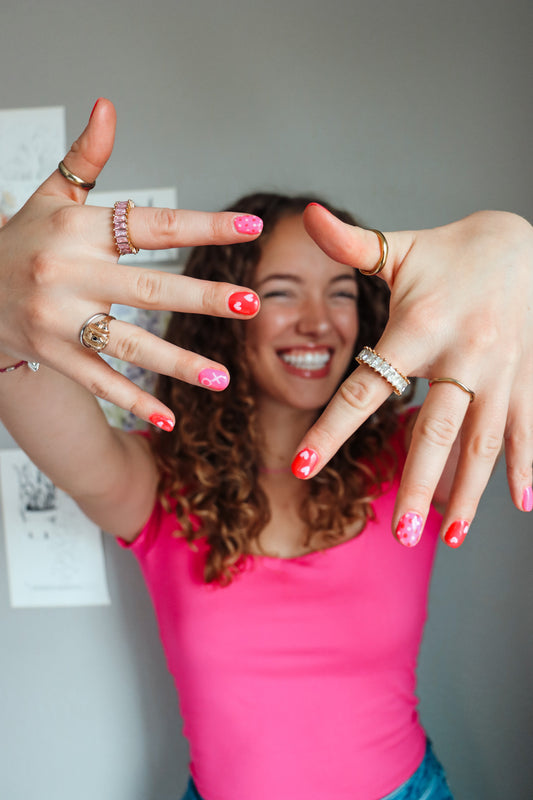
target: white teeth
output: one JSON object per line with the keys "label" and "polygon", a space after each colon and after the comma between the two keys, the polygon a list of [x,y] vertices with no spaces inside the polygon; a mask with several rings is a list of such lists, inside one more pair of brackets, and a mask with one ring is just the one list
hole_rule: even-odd
{"label": "white teeth", "polygon": [[296,352],[289,352],[281,353],[280,356],[283,361],[298,369],[318,370],[324,367],[331,359],[331,354],[327,351],[305,351],[307,352],[300,351]]}

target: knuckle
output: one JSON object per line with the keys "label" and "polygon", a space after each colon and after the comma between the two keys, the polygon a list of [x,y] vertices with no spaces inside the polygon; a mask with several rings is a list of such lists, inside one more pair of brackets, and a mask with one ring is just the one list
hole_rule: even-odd
{"label": "knuckle", "polygon": [[162,296],[162,281],[161,277],[158,273],[150,271],[142,271],[138,276],[135,283],[134,288],[136,299],[140,304],[149,307],[156,307]]}
{"label": "knuckle", "polygon": [[457,427],[455,422],[451,416],[444,415],[440,417],[429,417],[419,420],[419,428],[420,436],[427,440],[430,444],[440,447],[451,447],[457,435]]}
{"label": "knuckle", "polygon": [[372,396],[370,389],[366,384],[355,378],[349,378],[339,387],[339,395],[349,407],[357,411],[362,412],[367,411],[371,404]]}
{"label": "knuckle", "polygon": [[130,334],[129,336],[116,342],[114,345],[114,353],[117,358],[127,362],[137,364],[139,361],[141,346],[140,337]]}
{"label": "knuckle", "polygon": [[34,286],[40,287],[45,286],[50,286],[54,281],[58,273],[58,264],[55,258],[47,252],[35,253],[31,261],[31,267],[30,278]]}
{"label": "knuckle", "polygon": [[71,234],[79,231],[80,226],[84,224],[81,219],[83,212],[82,206],[74,205],[64,206],[55,210],[51,216],[50,222],[52,231],[60,235]]}
{"label": "knuckle", "polygon": [[111,400],[109,385],[98,377],[91,380],[87,388],[92,394],[104,400]]}
{"label": "knuckle", "polygon": [[471,438],[468,444],[468,453],[473,458],[491,462],[496,459],[501,449],[502,443],[502,437],[495,432],[489,431],[475,433]]}
{"label": "knuckle", "polygon": [[179,238],[181,230],[180,217],[178,212],[172,209],[166,208],[159,208],[154,210],[155,212],[150,222],[151,234],[155,237],[165,239],[172,239]]}

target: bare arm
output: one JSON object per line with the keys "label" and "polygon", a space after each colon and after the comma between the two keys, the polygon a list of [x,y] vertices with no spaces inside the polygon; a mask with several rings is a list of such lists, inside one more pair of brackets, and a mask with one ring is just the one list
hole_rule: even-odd
{"label": "bare arm", "polygon": [[157,473],[153,457],[143,437],[126,434],[110,426],[95,398],[79,385],[51,369],[42,366],[36,374],[25,368],[0,376],[0,417],[8,430],[23,450],[28,453],[36,465],[59,487],[72,496],[88,516],[107,532],[132,541],[148,517],[154,502],[157,483]]}

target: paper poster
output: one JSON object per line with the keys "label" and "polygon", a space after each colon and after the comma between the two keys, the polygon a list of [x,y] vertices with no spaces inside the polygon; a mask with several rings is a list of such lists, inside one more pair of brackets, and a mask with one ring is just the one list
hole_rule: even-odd
{"label": "paper poster", "polygon": [[106,605],[110,603],[101,533],[98,527],[85,516],[71,498],[56,487],[30,460],[22,450],[0,450],[0,498],[6,550],[10,601],[13,608],[56,607]]}
{"label": "paper poster", "polygon": [[65,154],[66,144],[65,111],[64,107],[45,107],[22,109],[0,110],[0,226],[6,222],[24,203],[28,198],[56,167]]}

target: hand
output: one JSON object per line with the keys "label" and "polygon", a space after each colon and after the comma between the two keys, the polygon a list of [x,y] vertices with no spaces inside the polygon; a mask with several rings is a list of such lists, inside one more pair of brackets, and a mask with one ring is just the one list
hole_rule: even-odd
{"label": "hand", "polygon": [[[96,313],[109,313],[112,302],[142,308],[194,312],[226,317],[254,316],[259,306],[256,296],[244,287],[198,280],[156,271],[119,265],[111,230],[111,210],[85,206],[88,192],[74,185],[56,170],[0,232],[0,368],[21,360],[40,361],[84,386],[93,394],[106,399],[146,420],[156,415],[161,427],[171,428],[174,421],[172,411],[111,368],[98,354],[81,346],[78,334],[85,321]],[[251,218],[233,213],[206,213],[160,209],[134,208],[129,215],[129,236],[138,248],[161,249],[202,244],[223,244],[250,240],[259,235],[260,225],[252,232],[238,232],[239,221],[245,225]],[[202,370],[216,370],[223,385],[230,379],[225,368],[197,354],[186,352],[135,326],[117,320],[110,323],[110,340],[105,353],[194,384],[200,384]],[[116,121],[115,108],[106,99],[98,100],[88,125],[63,160],[70,171],[87,182],[95,181],[112,152]],[[249,294],[247,307],[233,295],[244,291]]]}
{"label": "hand", "polygon": [[[508,479],[513,501],[519,509],[530,510],[533,450],[533,230],[525,220],[510,213],[485,211],[443,227],[424,231],[387,233],[390,254],[381,274],[391,289],[390,318],[380,342],[366,342],[403,374],[427,378],[452,377],[476,392],[473,403],[467,393],[451,383],[432,384],[415,424],[394,512],[393,530],[406,512],[414,512],[424,519],[456,438],[459,442],[455,474],[451,485],[441,533],[449,545],[458,547],[473,517],[504,440]],[[312,450],[317,456],[309,478],[322,468],[346,439],[380,406],[392,391],[388,383],[365,364],[357,368],[338,391],[318,421],[305,436],[297,451]],[[372,269],[380,258],[378,237],[374,233],[342,223],[319,205],[306,208],[304,220],[309,233],[332,259],[366,270]]]}

